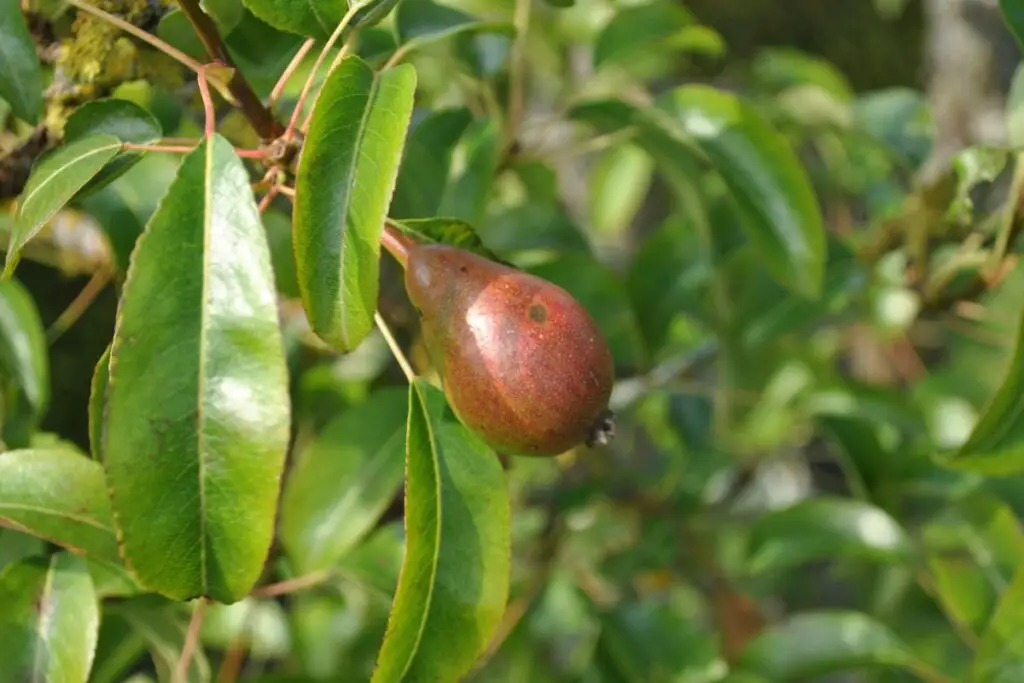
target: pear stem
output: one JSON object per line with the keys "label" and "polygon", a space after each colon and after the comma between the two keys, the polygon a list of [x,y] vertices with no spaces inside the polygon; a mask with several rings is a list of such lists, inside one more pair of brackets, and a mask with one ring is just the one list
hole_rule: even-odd
{"label": "pear stem", "polygon": [[385,223],[381,237],[381,244],[405,270],[408,260],[408,253],[409,249],[412,244],[408,237],[395,227],[393,221],[387,219]]}
{"label": "pear stem", "polygon": [[393,335],[388,325],[379,312],[375,312],[374,316],[376,324],[384,337],[393,355],[401,368],[407,379],[411,383],[415,380],[416,375],[410,363],[401,349]]}

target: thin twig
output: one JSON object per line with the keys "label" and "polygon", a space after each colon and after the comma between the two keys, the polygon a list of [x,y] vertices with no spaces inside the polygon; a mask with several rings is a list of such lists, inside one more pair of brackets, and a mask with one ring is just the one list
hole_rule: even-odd
{"label": "thin twig", "polygon": [[262,103],[252,87],[236,66],[215,24],[209,15],[202,11],[198,0],[178,0],[178,4],[195,29],[207,52],[212,59],[233,70],[233,74],[227,84],[228,90],[238,103],[243,114],[261,138],[267,140],[276,138],[282,131],[281,126],[267,107]]}
{"label": "thin twig", "polygon": [[254,589],[250,594],[251,597],[272,597],[287,594],[322,584],[331,578],[332,574],[327,570],[319,570],[302,576],[271,584]]}
{"label": "thin twig", "polygon": [[199,598],[195,604],[173,680],[173,683],[185,683],[188,678],[188,671],[199,640],[199,636],[205,612],[206,598]]}
{"label": "thin twig", "polygon": [[216,118],[215,111],[206,76],[206,69],[205,67],[197,73],[198,81],[198,85],[204,109],[204,134],[207,139],[212,139],[216,129]]}
{"label": "thin twig", "polygon": [[384,64],[381,71],[385,71],[397,65],[410,52],[419,45],[415,39],[413,39],[399,47],[389,58]]}
{"label": "thin twig", "polygon": [[95,272],[91,278],[75,298],[49,327],[46,333],[47,342],[52,345],[59,337],[78,321],[110,281],[111,277],[110,271],[104,268]]}
{"label": "thin twig", "polygon": [[277,188],[278,193],[289,198],[290,199],[294,199],[296,195],[295,189],[289,186],[285,185],[278,185]]}
{"label": "thin twig", "polygon": [[532,0],[516,0],[513,21],[516,32],[515,40],[509,66],[508,105],[508,114],[506,130],[506,149],[511,149],[518,136],[519,129],[523,120],[525,109],[525,101],[526,42],[530,18]]}
{"label": "thin twig", "polygon": [[374,315],[376,324],[384,337],[395,358],[409,382],[411,383],[415,380],[416,375],[411,365],[395,339],[388,325],[378,311]]}
{"label": "thin twig", "polygon": [[279,78],[273,89],[269,98],[269,105],[272,106],[279,100],[289,80],[305,58],[317,41],[313,38],[309,38],[303,44]]}
{"label": "thin twig", "polygon": [[88,4],[82,0],[68,0],[68,4],[97,17],[125,31],[170,56],[198,74],[202,70],[203,65],[171,45],[151,34],[118,17],[103,10]]}
{"label": "thin twig", "polygon": [[274,185],[270,189],[258,205],[258,211],[262,214],[269,206],[278,193],[279,186]]}
{"label": "thin twig", "polygon": [[296,104],[285,132],[283,136],[286,140],[290,140],[294,134],[305,103],[311,89],[317,73],[326,56],[327,52],[332,48],[362,5],[358,3],[354,3],[345,14],[332,34],[320,52],[305,82],[299,98]]}

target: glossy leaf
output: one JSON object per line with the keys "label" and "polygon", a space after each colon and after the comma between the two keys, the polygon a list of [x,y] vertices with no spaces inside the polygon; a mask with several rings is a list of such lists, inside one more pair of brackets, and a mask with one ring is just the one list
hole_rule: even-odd
{"label": "glossy leaf", "polygon": [[300,455],[285,487],[281,516],[281,539],[285,549],[300,574],[328,568],[349,551],[372,529],[399,489],[404,472],[405,424],[408,407],[407,391],[395,388],[377,391],[364,403],[343,413],[325,427]]}
{"label": "glossy leaf", "polygon": [[218,134],[184,158],[180,171],[136,246],[120,303],[112,348],[102,451],[125,560],[144,586],[178,600],[204,595],[224,603],[244,597],[259,577],[272,539],[278,487],[289,437],[289,394],[270,255],[246,170],[228,142]]}
{"label": "glossy leaf", "polygon": [[663,50],[671,45],[672,40],[686,28],[696,23],[690,11],[677,4],[660,2],[622,7],[597,36],[593,58],[595,67],[614,62],[622,62],[654,50]]}
{"label": "glossy leaf", "polygon": [[310,36],[323,39],[327,38],[335,29],[348,9],[348,0],[243,0],[246,7],[260,20],[278,29],[304,36]]}
{"label": "glossy leaf", "polygon": [[822,611],[796,614],[768,629],[748,645],[741,658],[743,668],[763,675],[772,680],[790,680],[806,678],[843,670],[887,666],[911,668],[914,664],[913,656],[904,643],[887,627],[873,618],[861,613],[844,611]]}
{"label": "glossy leaf", "polygon": [[0,454],[0,524],[40,537],[56,544],[101,560],[118,561],[118,547],[102,467],[94,461],[68,449],[54,448],[10,451]]}
{"label": "glossy leaf", "polygon": [[[161,126],[154,116],[135,103],[120,99],[102,99],[89,102],[76,109],[69,117],[65,127],[65,142],[69,143],[90,135],[109,134],[126,143],[145,144],[158,140],[162,135]],[[142,154],[131,152],[122,152],[116,157],[90,181],[83,191],[95,191],[122,175],[141,160]]]}
{"label": "glossy leaf", "polygon": [[19,201],[19,209],[11,235],[3,277],[9,277],[16,266],[23,246],[66,204],[120,151],[121,143],[117,138],[109,134],[97,134],[78,139],[52,152],[34,167]]}
{"label": "glossy leaf", "polygon": [[92,581],[83,560],[65,552],[59,552],[47,558],[28,558],[8,567],[0,576],[0,659],[0,683],[21,683],[25,681],[59,681],[63,683],[86,683],[91,670],[97,642],[99,625],[99,604]]}
{"label": "glossy leaf", "polygon": [[509,503],[503,471],[494,453],[459,423],[448,406],[441,391],[421,380],[415,380],[410,389],[406,494],[406,553],[387,631],[372,679],[373,683],[388,683],[410,680],[460,680],[490,641],[505,609],[510,565],[509,528]]}
{"label": "glossy leaf", "polygon": [[473,227],[463,221],[457,219],[437,218],[425,218],[423,219],[408,219],[394,222],[397,227],[404,232],[417,236],[424,241],[447,244],[479,254],[493,260],[498,260],[496,256],[485,247]]}
{"label": "glossy leaf", "polygon": [[393,190],[412,108],[416,79],[415,70],[407,64],[377,74],[357,56],[345,59],[323,85],[309,128],[298,169],[293,232],[298,281],[303,303],[314,333],[340,352],[354,349],[372,329],[379,285],[380,235]]}
{"label": "glossy leaf", "polygon": [[0,65],[0,99],[5,100],[15,116],[33,124],[37,123],[42,111],[44,85],[40,63],[33,40],[28,30],[25,18],[18,2],[4,2],[0,8]]}
{"label": "glossy leaf", "polygon": [[503,33],[509,35],[515,34],[513,26],[505,22],[485,21],[448,6],[439,5],[429,0],[403,0],[396,11],[395,25],[399,43],[405,45],[407,50],[449,38],[460,34],[485,31]]}
{"label": "glossy leaf", "polygon": [[96,363],[90,385],[90,395],[88,407],[90,453],[94,460],[103,461],[102,448],[107,393],[109,386],[109,371],[111,347],[109,344],[106,349]]}
{"label": "glossy leaf", "polygon": [[912,546],[902,528],[889,514],[869,504],[850,499],[823,497],[804,501],[792,506],[766,514],[753,525],[749,542],[749,567],[752,572],[775,571],[812,560],[862,556],[882,561],[899,562],[912,559]]}
{"label": "glossy leaf", "polygon": [[472,120],[472,116],[467,108],[455,108],[432,112],[415,125],[406,142],[389,214],[393,218],[397,219],[430,217],[436,215],[449,181],[453,150]]}
{"label": "glossy leaf", "polygon": [[[25,402],[33,422],[43,416],[49,403],[50,393],[49,351],[44,328],[38,311],[30,293],[21,283],[15,280],[0,282],[0,373],[8,381],[12,382]],[[6,405],[5,421],[12,419],[12,406]]]}
{"label": "glossy leaf", "polygon": [[806,174],[785,138],[771,127],[751,106],[735,96],[704,85],[688,85],[672,90],[660,103],[683,132],[694,139],[721,175],[744,216],[749,236],[758,249],[764,266],[781,283],[807,298],[817,297],[821,292],[826,260],[826,238],[822,219],[814,193]]}
{"label": "glossy leaf", "polygon": [[1014,353],[1001,385],[989,402],[974,427],[968,440],[946,461],[951,465],[991,475],[1007,475],[1024,472],[1024,315],[1020,316]]}

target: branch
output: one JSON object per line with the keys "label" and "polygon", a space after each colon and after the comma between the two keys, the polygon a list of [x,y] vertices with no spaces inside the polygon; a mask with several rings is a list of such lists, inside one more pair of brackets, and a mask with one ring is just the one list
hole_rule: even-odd
{"label": "branch", "polygon": [[192,24],[211,58],[233,69],[233,75],[228,84],[228,89],[238,102],[242,112],[260,137],[266,140],[277,138],[283,133],[283,129],[267,107],[263,104],[241,72],[234,63],[224,42],[211,18],[202,11],[197,0],[178,0],[179,5]]}

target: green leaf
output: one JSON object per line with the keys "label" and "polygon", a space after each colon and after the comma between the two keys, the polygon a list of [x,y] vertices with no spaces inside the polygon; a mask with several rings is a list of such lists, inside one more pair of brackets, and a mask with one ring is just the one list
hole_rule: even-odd
{"label": "green leaf", "polygon": [[810,677],[848,669],[880,667],[896,667],[911,668],[915,665],[913,656],[902,641],[883,624],[862,613],[846,611],[821,611],[796,614],[771,627],[748,644],[741,657],[743,667],[773,680],[785,681]]}
{"label": "green leaf", "polygon": [[275,28],[300,35],[325,39],[331,35],[349,8],[347,0],[243,0],[246,7],[259,19]]}
{"label": "green leaf", "polygon": [[228,35],[239,23],[243,19],[244,8],[240,0],[200,0],[200,6],[214,21],[222,35]]}
{"label": "green leaf", "polygon": [[417,72],[408,64],[377,74],[358,57],[347,57],[325,81],[313,113],[297,173],[294,219],[294,245],[298,279],[303,303],[313,331],[336,350],[349,351],[355,348],[372,329],[379,285],[380,236],[396,178],[407,128],[411,117]]}
{"label": "green leaf", "polygon": [[[50,398],[49,350],[42,322],[38,311],[30,293],[21,283],[15,280],[0,281],[0,374],[17,387],[19,394],[26,401],[32,426],[45,414]],[[11,405],[5,407],[5,422],[11,419]]]}
{"label": "green leaf", "polygon": [[408,401],[405,389],[391,388],[376,392],[364,403],[343,413],[325,427],[300,455],[285,487],[281,515],[281,542],[300,574],[328,568],[359,543],[374,526],[399,489],[404,471],[405,429]]}
{"label": "green leaf", "polygon": [[15,116],[36,125],[42,112],[43,96],[43,78],[39,59],[23,13],[18,2],[7,1],[0,6],[0,64],[4,64],[0,71],[0,97],[7,102]]}
{"label": "green leaf", "polygon": [[90,395],[88,407],[89,436],[90,454],[95,461],[103,461],[102,449],[107,393],[109,386],[109,372],[111,345],[109,344],[95,365],[90,385]]}
{"label": "green leaf", "polygon": [[1024,472],[1024,313],[1018,323],[1018,331],[1014,353],[1001,385],[984,410],[967,441],[945,461],[949,465],[993,476],[1004,476]]}
{"label": "green leaf", "polygon": [[654,3],[622,7],[597,36],[593,58],[595,67],[614,62],[623,62],[654,51],[663,50],[671,45],[672,40],[686,28],[695,24],[695,19],[691,13],[680,5],[672,3],[654,2]]}
{"label": "green leaf", "polygon": [[647,599],[620,604],[615,609],[601,613],[602,627],[599,646],[605,650],[609,658],[626,681],[653,683],[693,680],[712,680],[716,666],[720,666],[716,634],[702,628],[693,621],[660,600]]}
{"label": "green leaf", "polygon": [[457,151],[465,161],[462,170],[446,187],[437,215],[461,219],[472,225],[480,225],[485,218],[488,201],[491,195],[497,169],[500,137],[499,128],[493,120],[481,119],[472,123],[457,147]]}
{"label": "green leaf", "polygon": [[428,0],[403,0],[396,13],[395,26],[399,43],[409,50],[465,33],[484,32],[500,33],[511,36],[516,32],[510,23],[482,20],[450,7],[436,4]]}
{"label": "green leaf", "polygon": [[25,244],[38,233],[42,226],[81,190],[121,150],[121,142],[111,134],[98,134],[81,138],[53,151],[34,167],[19,201],[19,209],[11,235],[3,277],[9,278],[20,258],[20,253]]}
{"label": "green leaf", "polygon": [[423,680],[455,681],[463,678],[490,640],[505,609],[510,568],[509,501],[503,471],[494,453],[461,425],[450,410],[442,393],[419,378],[410,386],[406,494],[407,548],[385,640],[380,650],[372,683]]}
{"label": "green leaf", "polygon": [[821,292],[826,260],[826,236],[816,197],[805,172],[785,138],[760,117],[752,107],[735,96],[704,85],[688,85],[674,89],[660,103],[684,132],[695,140],[721,175],[746,219],[744,224],[752,241],[759,250],[764,266],[780,283],[809,298],[816,298]]}
{"label": "green leaf", "polygon": [[225,139],[217,134],[184,158],[177,176],[136,246],[120,302],[111,355],[103,451],[111,497],[126,561],[144,586],[178,600],[204,595],[221,602],[233,602],[245,596],[259,577],[272,539],[279,479],[289,439],[290,410],[287,377],[270,254],[245,168]]}
{"label": "green leaf", "polygon": [[10,451],[0,454],[0,524],[47,540],[56,544],[98,559],[118,561],[118,547],[102,467],[94,461],[67,449],[55,448]]}
{"label": "green leaf", "polygon": [[[147,110],[132,102],[120,99],[102,99],[89,102],[76,109],[69,117],[65,126],[65,144],[93,135],[110,134],[127,143],[146,144],[159,140],[163,133],[159,122]],[[142,154],[131,152],[121,152],[83,188],[83,193],[96,191],[125,173],[141,160]]]}
{"label": "green leaf", "polygon": [[425,218],[421,219],[408,219],[394,222],[394,225],[404,232],[421,237],[430,242],[447,244],[467,250],[493,260],[498,260],[498,257],[485,247],[473,227],[461,220],[444,218]]}
{"label": "green leaf", "polygon": [[385,19],[401,0],[355,0],[349,5],[357,5],[359,8],[351,20],[351,27],[360,29],[373,27]]}
{"label": "green leaf", "polygon": [[1008,27],[1019,45],[1024,48],[1024,3],[1020,0],[999,0],[999,5],[1006,21]]}
{"label": "green leaf", "polygon": [[590,253],[590,247],[585,236],[569,215],[554,202],[535,201],[528,199],[522,203],[491,217],[479,227],[478,233],[486,246],[502,254],[540,250],[548,250],[556,252],[575,252]]}
{"label": "green leaf", "polygon": [[33,555],[43,554],[45,546],[43,540],[28,534],[0,527],[0,571],[10,564]]}
{"label": "green leaf", "polygon": [[0,576],[0,661],[4,662],[0,674],[0,683],[21,683],[25,681],[59,681],[63,683],[86,683],[92,666],[99,630],[99,605],[93,584],[84,562],[79,558],[65,552],[59,552],[48,558],[28,558],[8,567]]}
{"label": "green leaf", "polygon": [[637,145],[625,144],[614,147],[606,152],[594,166],[590,179],[590,218],[594,229],[599,235],[615,237],[623,234],[639,210],[650,188],[653,171],[653,159]]}
{"label": "green leaf", "polygon": [[435,216],[437,212],[449,181],[453,150],[472,120],[471,112],[465,108],[454,108],[431,112],[413,128],[406,143],[389,214],[393,218],[398,219]]}
{"label": "green leaf", "polygon": [[985,631],[975,657],[971,671],[970,683],[1008,683],[1017,679],[1024,666],[1024,643],[1020,635],[1024,626],[1024,568],[1018,568],[1011,583],[1007,586],[1000,598],[994,614]]}
{"label": "green leaf", "polygon": [[297,280],[292,240],[292,221],[290,216],[278,211],[269,210],[263,213],[263,222],[266,230],[273,266],[277,291],[283,296],[297,300],[300,296]]}
{"label": "green leaf", "polygon": [[751,572],[778,571],[813,560],[857,556],[891,562],[909,561],[912,557],[912,546],[901,526],[889,514],[874,506],[857,500],[833,497],[821,497],[803,501],[792,506],[765,514],[753,525],[749,542],[749,567]]}

